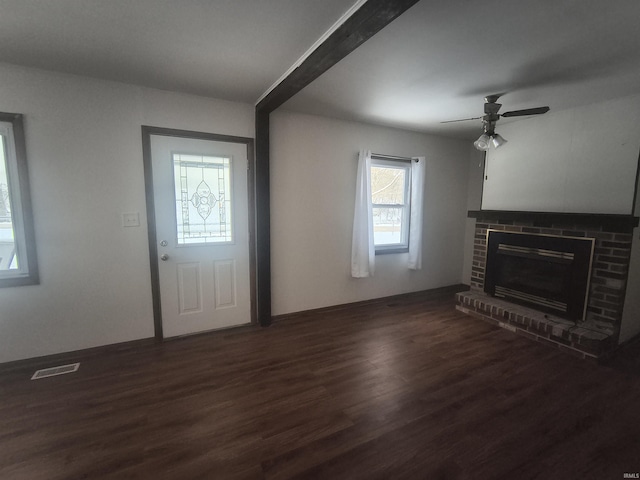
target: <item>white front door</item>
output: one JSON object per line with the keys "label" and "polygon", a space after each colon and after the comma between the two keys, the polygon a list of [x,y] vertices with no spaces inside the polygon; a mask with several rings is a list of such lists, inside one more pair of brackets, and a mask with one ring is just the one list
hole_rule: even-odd
{"label": "white front door", "polygon": [[248,158],[246,144],[158,135],[151,134],[150,138],[152,166],[160,299],[163,337],[166,338],[251,323],[248,192],[247,180]]}

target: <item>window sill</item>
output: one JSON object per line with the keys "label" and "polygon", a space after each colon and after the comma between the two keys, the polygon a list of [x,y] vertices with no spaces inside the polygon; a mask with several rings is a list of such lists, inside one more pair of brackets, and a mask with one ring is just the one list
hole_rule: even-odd
{"label": "window sill", "polygon": [[0,288],[16,287],[21,286],[35,285],[39,285],[39,278],[37,274],[33,274],[22,276],[8,277],[0,278]]}
{"label": "window sill", "polygon": [[406,247],[399,247],[397,248],[392,248],[378,249],[375,251],[375,255],[397,254],[402,253],[408,253],[410,248]]}

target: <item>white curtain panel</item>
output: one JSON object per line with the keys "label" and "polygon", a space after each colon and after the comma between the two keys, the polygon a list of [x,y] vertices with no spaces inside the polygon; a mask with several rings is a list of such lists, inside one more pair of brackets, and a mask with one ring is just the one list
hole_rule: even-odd
{"label": "white curtain panel", "polygon": [[422,266],[422,236],[423,214],[424,189],[425,179],[425,157],[414,157],[411,163],[412,167],[411,172],[411,205],[410,220],[409,243],[409,251],[408,268],[414,270],[420,270]]}
{"label": "white curtain panel", "polygon": [[357,174],[354,218],[353,227],[351,272],[353,278],[363,278],[373,276],[375,268],[375,253],[373,233],[373,219],[371,199],[371,151],[362,150],[359,155]]}

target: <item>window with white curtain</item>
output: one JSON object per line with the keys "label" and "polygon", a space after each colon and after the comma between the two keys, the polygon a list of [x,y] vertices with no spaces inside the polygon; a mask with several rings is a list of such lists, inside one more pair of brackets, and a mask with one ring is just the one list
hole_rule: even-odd
{"label": "window with white curtain", "polygon": [[420,270],[422,266],[422,217],[425,177],[425,157],[400,158],[373,154],[368,150],[361,150],[358,159],[355,193],[351,264],[351,276],[355,278],[373,277],[375,270],[375,255],[385,253],[407,253],[407,267],[412,270]]}
{"label": "window with white curtain", "polygon": [[411,178],[411,165],[410,160],[392,160],[372,155],[371,162],[371,197],[373,220],[373,233],[375,250],[377,254],[407,252],[409,248],[409,239],[411,198],[410,194]]}

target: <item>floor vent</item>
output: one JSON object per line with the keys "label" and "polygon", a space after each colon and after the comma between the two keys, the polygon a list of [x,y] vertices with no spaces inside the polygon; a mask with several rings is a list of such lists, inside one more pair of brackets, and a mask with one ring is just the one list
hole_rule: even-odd
{"label": "floor vent", "polygon": [[80,363],[71,364],[43,369],[36,371],[30,379],[33,380],[55,376],[74,372],[78,370]]}

